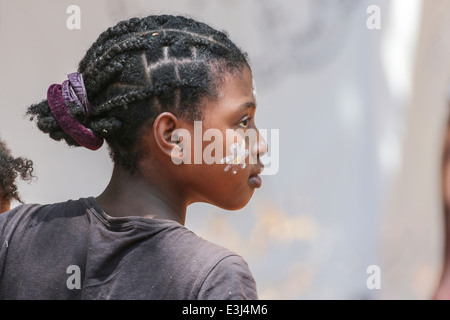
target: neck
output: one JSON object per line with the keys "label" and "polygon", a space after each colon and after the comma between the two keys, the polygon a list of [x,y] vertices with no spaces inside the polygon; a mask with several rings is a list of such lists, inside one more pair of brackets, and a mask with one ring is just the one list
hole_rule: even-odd
{"label": "neck", "polygon": [[176,221],[183,225],[185,222],[187,203],[176,190],[166,181],[161,181],[161,174],[155,175],[153,180],[152,177],[144,177],[140,174],[131,174],[122,168],[115,166],[110,183],[102,194],[96,198],[96,199],[109,216],[117,217],[138,216],[156,219],[167,219]]}
{"label": "neck", "polygon": [[9,200],[5,200],[0,197],[0,214],[2,213],[10,210],[10,202]]}

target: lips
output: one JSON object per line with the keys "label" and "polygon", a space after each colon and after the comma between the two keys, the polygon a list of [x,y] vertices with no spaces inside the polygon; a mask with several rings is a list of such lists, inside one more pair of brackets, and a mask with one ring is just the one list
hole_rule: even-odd
{"label": "lips", "polygon": [[256,175],[251,175],[249,179],[248,180],[251,185],[256,188],[260,188],[262,184],[262,180],[260,176],[255,174]]}
{"label": "lips", "polygon": [[256,172],[251,175],[250,176],[248,180],[251,185],[256,188],[260,188],[262,184],[262,180],[260,176],[258,175],[262,173],[264,167],[260,167]]}

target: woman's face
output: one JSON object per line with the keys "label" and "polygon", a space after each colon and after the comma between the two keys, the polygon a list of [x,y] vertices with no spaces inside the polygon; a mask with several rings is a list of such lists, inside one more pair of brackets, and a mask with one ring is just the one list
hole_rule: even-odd
{"label": "woman's face", "polygon": [[[217,99],[207,103],[203,109],[203,118],[200,126],[198,122],[189,131],[195,135],[191,140],[191,159],[193,164],[183,164],[189,177],[192,202],[207,202],[228,210],[236,210],[245,206],[251,198],[255,189],[260,187],[262,182],[259,175],[264,167],[261,163],[259,157],[267,152],[267,142],[260,136],[255,124],[256,102],[256,94],[252,74],[249,68],[245,67],[243,71],[234,75],[227,75],[219,90]],[[202,133],[201,152],[194,150],[199,145],[198,132]],[[197,164],[199,159],[200,153],[202,157],[201,164]],[[194,137],[197,132],[197,139]]]}

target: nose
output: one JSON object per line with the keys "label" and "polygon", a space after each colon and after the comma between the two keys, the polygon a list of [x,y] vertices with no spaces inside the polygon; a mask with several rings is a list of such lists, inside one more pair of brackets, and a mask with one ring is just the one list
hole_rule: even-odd
{"label": "nose", "polygon": [[269,147],[267,142],[258,130],[257,138],[257,142],[253,147],[252,154],[258,158],[259,158],[265,155],[268,151]]}

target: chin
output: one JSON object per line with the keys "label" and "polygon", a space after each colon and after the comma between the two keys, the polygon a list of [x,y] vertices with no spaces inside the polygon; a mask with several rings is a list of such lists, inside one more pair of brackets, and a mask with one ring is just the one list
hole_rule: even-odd
{"label": "chin", "polygon": [[223,209],[231,211],[235,211],[239,210],[243,208],[247,205],[251,198],[253,194],[253,192],[248,196],[244,197],[241,195],[237,196],[233,198],[229,198],[220,202],[220,204],[216,203],[213,203],[217,206]]}

